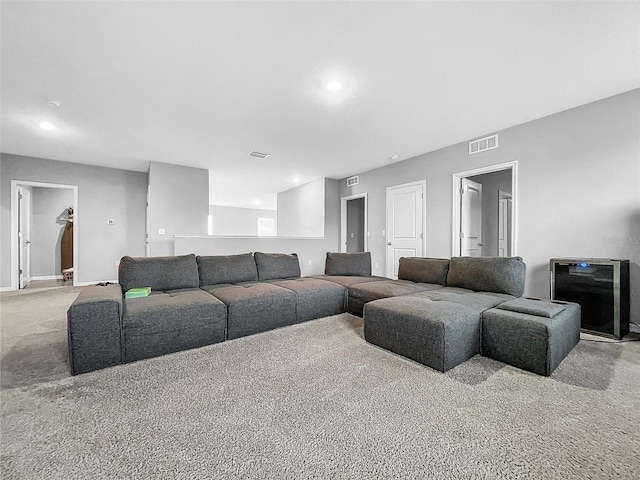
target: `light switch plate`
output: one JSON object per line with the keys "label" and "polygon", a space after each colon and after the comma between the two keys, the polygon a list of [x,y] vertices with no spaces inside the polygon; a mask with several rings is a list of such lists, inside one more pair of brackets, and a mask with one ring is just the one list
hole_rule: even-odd
{"label": "light switch plate", "polygon": [[161,235],[165,235],[166,232],[164,228],[159,228],[158,230],[158,234]]}
{"label": "light switch plate", "polygon": [[113,219],[107,219],[107,224],[109,225],[113,225],[115,224],[115,220]]}

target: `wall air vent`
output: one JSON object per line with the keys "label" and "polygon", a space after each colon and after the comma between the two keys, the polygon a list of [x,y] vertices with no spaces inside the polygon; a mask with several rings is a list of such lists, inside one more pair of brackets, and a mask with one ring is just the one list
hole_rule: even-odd
{"label": "wall air vent", "polygon": [[469,155],[492,149],[498,148],[498,134],[493,135],[469,142]]}
{"label": "wall air vent", "polygon": [[269,154],[263,153],[255,151],[251,151],[248,155],[254,157],[264,159],[271,155]]}
{"label": "wall air vent", "polygon": [[359,184],[359,177],[360,176],[357,175],[347,178],[347,185],[348,187],[353,186]]}

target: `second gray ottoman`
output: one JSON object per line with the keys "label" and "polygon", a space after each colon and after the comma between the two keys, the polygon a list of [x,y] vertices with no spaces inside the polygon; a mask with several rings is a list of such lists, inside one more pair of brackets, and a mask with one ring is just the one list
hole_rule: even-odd
{"label": "second gray ottoman", "polygon": [[440,371],[444,373],[480,352],[480,312],[467,306],[445,301],[434,301],[424,298],[402,296],[377,300],[367,303],[364,308],[364,333],[366,341]]}
{"label": "second gray ottoman", "polygon": [[580,337],[580,305],[566,302],[519,298],[499,305],[495,308],[485,311],[482,315],[482,355],[540,375],[549,376],[579,341]]}

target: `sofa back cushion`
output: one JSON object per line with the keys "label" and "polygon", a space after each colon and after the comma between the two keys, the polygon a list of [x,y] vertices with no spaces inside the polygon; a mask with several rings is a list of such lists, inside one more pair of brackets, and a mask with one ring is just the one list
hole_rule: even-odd
{"label": "sofa back cushion", "polygon": [[200,286],[222,284],[231,284],[243,282],[258,281],[258,276],[255,261],[251,253],[222,256],[197,256],[197,262]]}
{"label": "sofa back cushion", "polygon": [[407,280],[419,283],[425,283],[445,285],[449,266],[449,259],[441,259],[414,257],[401,257],[399,261],[398,279],[403,280]]}
{"label": "sofa back cushion", "polygon": [[262,281],[287,278],[300,277],[301,273],[298,257],[296,253],[290,254],[255,252],[254,255],[258,273],[258,279]]}
{"label": "sofa back cushion", "polygon": [[187,288],[198,288],[198,269],[195,255],[189,254],[180,256],[148,257],[136,257],[124,256],[120,261],[118,273],[119,282],[124,292],[132,288],[145,287],[151,287],[152,291],[163,291]]}
{"label": "sofa back cushion", "polygon": [[346,253],[337,253],[327,252],[325,264],[325,275],[355,276],[371,276],[371,257],[370,252]]}
{"label": "sofa back cushion", "polygon": [[521,257],[452,257],[450,262],[446,285],[480,291],[510,294],[519,297],[524,292],[526,267]]}

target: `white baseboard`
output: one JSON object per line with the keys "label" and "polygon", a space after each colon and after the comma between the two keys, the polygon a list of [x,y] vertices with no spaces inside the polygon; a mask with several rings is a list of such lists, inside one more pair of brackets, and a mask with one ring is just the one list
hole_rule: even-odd
{"label": "white baseboard", "polygon": [[17,290],[13,288],[9,286],[10,287],[0,287],[0,292],[14,291]]}
{"label": "white baseboard", "polygon": [[28,280],[30,281],[43,280],[62,280],[64,276],[60,275],[47,275],[43,276],[33,276]]}
{"label": "white baseboard", "polygon": [[78,282],[74,283],[74,286],[86,286],[95,285],[98,283],[106,283],[106,282],[115,284],[118,283],[118,280],[112,279],[108,280],[101,280],[86,282]]}

